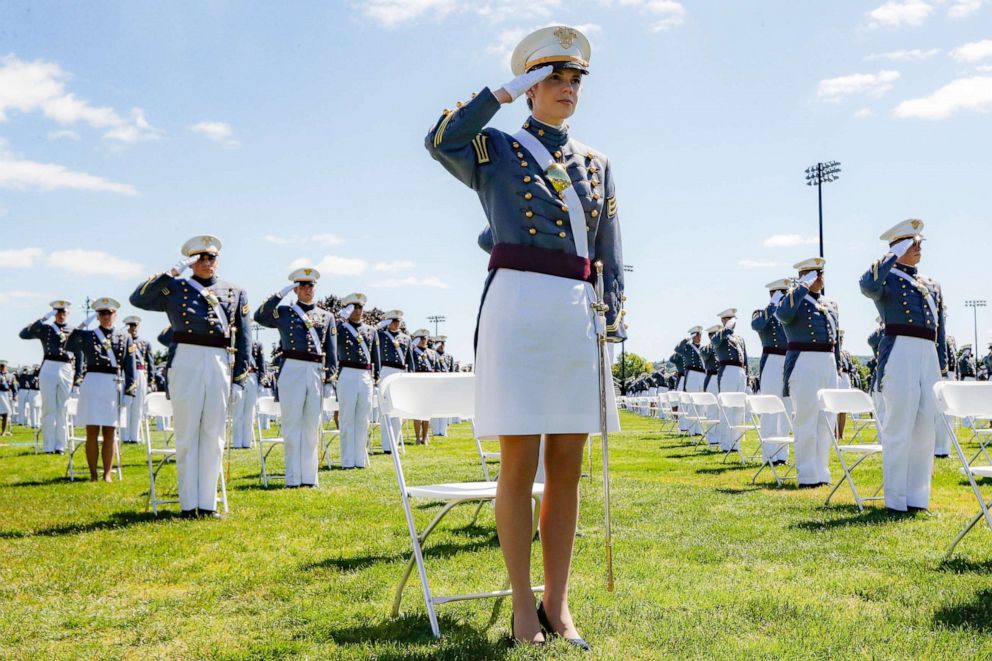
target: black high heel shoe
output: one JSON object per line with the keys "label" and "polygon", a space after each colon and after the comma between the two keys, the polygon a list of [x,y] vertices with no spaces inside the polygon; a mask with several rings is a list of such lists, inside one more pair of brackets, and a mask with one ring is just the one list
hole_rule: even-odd
{"label": "black high heel shoe", "polygon": [[591,651],[591,647],[583,638],[566,638],[557,633],[551,624],[544,607],[543,600],[539,603],[537,614],[541,627],[547,638],[561,638],[571,645],[584,651]]}

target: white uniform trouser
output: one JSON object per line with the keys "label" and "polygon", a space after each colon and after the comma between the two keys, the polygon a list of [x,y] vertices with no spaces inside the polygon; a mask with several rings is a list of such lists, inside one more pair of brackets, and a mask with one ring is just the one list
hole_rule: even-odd
{"label": "white uniform trouser", "polygon": [[27,416],[27,423],[31,428],[38,429],[43,427],[43,422],[44,418],[43,411],[42,396],[40,390],[30,390],[30,399],[28,399],[26,412]]}
{"label": "white uniform trouser", "polygon": [[[266,431],[270,429],[271,425],[271,416],[267,415],[260,415],[258,417],[261,430]],[[271,388],[258,386],[258,397],[270,397],[274,395]]]}
{"label": "white uniform trouser", "polygon": [[[720,441],[720,425],[712,425],[707,434],[707,443],[711,445],[719,445]],[[717,375],[710,375],[709,381],[706,385],[706,392],[710,393],[717,397],[719,392]],[[708,419],[720,419],[719,405],[708,406],[705,414]]]}
{"label": "white uniform trouser", "polygon": [[[743,368],[733,365],[725,365],[723,369],[723,373],[718,382],[720,393],[736,392],[743,393],[747,385],[747,378]],[[723,451],[731,451],[739,445],[741,433],[723,425],[723,430],[720,436],[720,446]],[[742,426],[744,419],[744,409],[738,408],[727,408],[724,413],[730,424],[734,426]]]}
{"label": "white uniform trouser", "polygon": [[225,349],[185,344],[178,344],[169,375],[169,390],[174,413],[174,429],[179,497],[181,510],[198,509],[216,511],[218,481],[222,464],[226,416],[230,387],[229,355]]}
{"label": "white uniform trouser", "polygon": [[[946,426],[942,415],[939,412],[935,421],[935,441],[934,456],[949,456],[951,445],[951,440],[947,425]],[[947,415],[947,422],[950,423],[950,428],[954,429],[954,418]],[[949,380],[949,376],[942,376],[941,380]]]}
{"label": "white uniform trouser", "polygon": [[833,353],[804,351],[800,353],[789,379],[789,392],[795,412],[795,460],[799,484],[830,483],[829,458],[833,432],[831,426],[822,421],[819,414],[817,394],[820,389],[831,389],[836,387],[836,366]]}
{"label": "white uniform trouser", "polygon": [[250,448],[252,441],[255,409],[258,397],[258,378],[256,373],[252,372],[242,381],[243,391],[233,403],[232,422],[232,448]]}
{"label": "white uniform trouser", "polygon": [[[763,368],[760,375],[760,395],[774,395],[784,400],[783,395],[784,364],[786,356],[774,354],[768,354]],[[761,436],[766,437],[783,437],[788,435],[789,429],[786,414],[765,415],[761,416]],[[761,446],[764,460],[779,461],[784,461],[788,459],[788,445],[783,447],[766,443]],[[786,410],[790,407],[787,401]]]}
{"label": "white uniform trouser", "polygon": [[[384,416],[381,422],[380,429],[380,439],[381,449],[385,452],[393,451],[387,434],[387,426],[391,428],[394,438],[400,439],[402,432],[402,419]],[[392,367],[382,366],[380,373],[380,381],[393,374],[404,373],[401,369]]]}
{"label": "white uniform trouser", "polygon": [[447,436],[448,418],[432,418],[430,422],[431,434],[435,436]]}
{"label": "white uniform trouser", "polygon": [[937,413],[932,388],[941,379],[935,342],[921,338],[897,336],[885,367],[881,391],[886,407],[886,416],[881,428],[881,443],[883,447],[883,481],[886,507],[904,511],[909,507],[927,508],[929,504],[934,447],[934,425]]}
{"label": "white uniform trouser", "polygon": [[22,388],[18,393],[16,405],[16,413],[14,421],[18,424],[25,425],[26,423],[26,410],[27,398],[30,392]]}
{"label": "white uniform trouser", "polygon": [[348,367],[343,367],[340,371],[337,386],[337,393],[339,405],[339,420],[342,468],[365,467],[367,460],[366,445],[372,405],[373,386],[372,371]]}
{"label": "white uniform trouser", "polygon": [[[39,378],[41,391],[42,409],[41,423],[44,452],[65,451],[67,444],[66,405],[72,385],[73,369],[69,363],[45,360],[42,365]],[[29,412],[35,415],[36,407],[29,401]]]}
{"label": "white uniform trouser", "polygon": [[[695,393],[702,392],[705,379],[705,373],[693,370],[686,371],[685,380],[685,392]],[[684,417],[680,417],[680,430],[687,431],[692,435],[698,435],[702,433],[701,425],[696,422],[691,422]]]}
{"label": "white uniform trouser", "polygon": [[279,391],[285,449],[285,486],[318,485],[318,453],[322,400],[323,367],[321,363],[287,359],[282,366],[279,378]]}
{"label": "white uniform trouser", "polygon": [[136,386],[135,393],[129,404],[125,408],[125,425],[122,431],[122,442],[137,442],[139,438],[139,430],[142,424],[148,387],[147,374],[145,370],[135,370],[135,377]]}

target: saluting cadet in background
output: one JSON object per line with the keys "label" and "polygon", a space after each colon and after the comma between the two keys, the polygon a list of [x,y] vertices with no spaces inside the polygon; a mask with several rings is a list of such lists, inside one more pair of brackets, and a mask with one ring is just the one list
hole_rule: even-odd
{"label": "saluting cadet in background", "polygon": [[[762,346],[762,353],[759,365],[759,390],[761,395],[774,395],[783,399],[787,411],[791,405],[791,401],[783,396],[784,363],[787,350],[787,338],[781,322],[776,315],[779,305],[792,282],[791,278],[781,278],[765,285],[769,292],[769,302],[766,307],[755,310],[752,315],[751,327],[759,336]],[[761,415],[761,435],[768,437],[782,437],[788,434],[788,421],[785,414]],[[788,446],[783,447],[773,444],[762,444],[763,459],[770,459],[777,464],[784,464],[788,458]]]}
{"label": "saluting cadet in background", "polygon": [[[948,458],[951,446],[951,437],[946,424],[938,417],[935,427],[935,440],[934,457],[939,458]],[[957,380],[957,349],[956,342],[953,336],[945,335],[945,358],[946,372],[942,376],[942,380],[952,381]],[[958,421],[952,416],[946,416],[947,420],[950,424],[950,429],[955,430]],[[945,323],[947,314],[945,310]]]}
{"label": "saluting cadet in background", "polygon": [[964,381],[975,381],[977,376],[977,364],[973,352],[971,343],[962,344],[957,360],[959,380]]}
{"label": "saluting cadet in background", "polygon": [[[129,299],[132,305],[142,309],[166,312],[173,330],[172,339],[176,347],[169,370],[169,393],[173,405],[177,471],[181,512],[186,517],[203,515],[219,517],[216,508],[227,409],[232,388],[239,388],[247,376],[250,356],[249,306],[244,291],[235,285],[217,278],[216,273],[221,243],[215,236],[203,235],[191,239],[182,246],[183,258],[171,271],[154,275],[136,289]],[[186,279],[179,277],[190,266],[194,273]]]}
{"label": "saluting cadet in background", "polygon": [[15,423],[27,426],[26,404],[28,395],[27,388],[28,375],[26,367],[21,367],[14,375],[17,386],[17,394]]}
{"label": "saluting cadet in background", "polygon": [[[430,337],[429,345],[432,359],[434,366],[434,371],[438,373],[446,373],[452,371],[452,366],[444,352],[445,336]],[[430,422],[431,432],[432,436],[446,436],[447,432],[448,422],[448,418],[432,418]]]}
{"label": "saluting cadet in background", "polygon": [[0,435],[8,436],[12,434],[7,428],[12,425],[12,419],[14,411],[14,398],[17,392],[17,383],[13,376],[8,372],[8,365],[6,360],[0,360]]}
{"label": "saluting cadet in background", "polygon": [[379,375],[379,351],[376,329],[363,323],[363,313],[367,298],[362,293],[354,293],[342,298],[337,327],[337,345],[339,372],[337,388],[342,467],[346,469],[367,467],[366,445],[372,410],[374,384]]}
{"label": "saluting cadet in background", "polygon": [[232,448],[239,449],[251,448],[253,436],[253,427],[257,402],[259,395],[259,375],[265,372],[265,362],[264,351],[260,342],[252,342],[251,356],[249,362],[249,373],[243,382],[241,393],[234,392],[235,399],[233,403],[232,420]]}
{"label": "saluting cadet in background", "polygon": [[[715,396],[719,394],[718,380],[719,366],[714,345],[714,340],[719,332],[723,329],[723,325],[715,325],[706,329],[708,343],[700,351],[703,358],[706,375],[703,386],[703,390]],[[709,445],[720,445],[720,429],[715,424],[707,431],[707,441]],[[719,419],[719,405],[709,407],[706,416],[711,419]]]}
{"label": "saluting cadet in background", "polygon": [[[394,309],[386,312],[377,330],[377,345],[379,353],[380,366],[380,381],[393,374],[408,372],[413,370],[410,356],[412,349],[411,339],[401,331],[401,324],[403,317],[403,311]],[[382,421],[380,428],[380,439],[381,449],[388,455],[392,449],[385,427],[389,425],[395,438],[400,440],[402,432],[402,419],[386,417]]]}
{"label": "saluting cadet in background", "polygon": [[[81,386],[75,423],[86,427],[86,454],[91,481],[98,481],[99,435],[103,438],[102,464],[104,481],[110,483],[116,446],[115,432],[122,412],[133,400],[137,384],[135,380],[135,350],[131,336],[126,330],[113,327],[120,304],[114,298],[102,297],[93,302],[94,313],[68,334],[66,349],[82,352],[86,363],[86,372]],[[93,330],[86,329],[95,317],[99,325]]]}
{"label": "saluting cadet in background", "polygon": [[[21,339],[36,339],[41,342],[44,354],[41,370],[38,380],[41,392],[41,421],[43,448],[46,453],[63,453],[66,448],[68,435],[65,410],[72,386],[73,376],[72,355],[64,348],[69,330],[66,323],[69,312],[70,302],[63,300],[57,300],[50,303],[52,309],[43,317],[21,330],[19,335]],[[25,411],[30,425],[36,428],[36,411],[34,391],[38,390],[38,386],[28,389],[25,398]]]}
{"label": "saluting cadet in background", "polygon": [[[705,377],[705,368],[700,350],[702,327],[697,325],[687,331],[688,337],[682,340],[676,348],[676,352],[680,357],[680,361],[684,374],[683,390],[687,392],[703,392]],[[685,431],[692,435],[698,435],[702,432],[699,422],[691,422],[684,417],[680,417],[679,423],[681,431]]]}
{"label": "saluting cadet in background", "polygon": [[836,351],[838,317],[836,305],[823,296],[825,259],[816,257],[795,264],[800,279],[792,285],[780,302],[776,313],[784,328],[788,342],[783,379],[783,395],[791,398],[794,411],[795,439],[794,447],[798,485],[808,487],[822,486],[830,483],[829,452],[832,442],[832,430],[820,421],[817,394],[820,389],[836,388]]}
{"label": "saluting cadet in background", "polygon": [[[418,329],[412,335],[412,348],[410,359],[411,371],[419,373],[430,373],[435,371],[427,345],[427,341],[430,335],[428,329]],[[423,420],[414,420],[415,442],[419,445],[427,443],[429,438],[429,421]]]}
{"label": "saluting cadet in background", "polygon": [[149,376],[154,369],[154,360],[150,343],[138,336],[141,321],[140,317],[132,315],[125,318],[124,323],[131,337],[134,347],[135,369],[135,392],[126,409],[125,416],[125,425],[121,432],[121,443],[137,443],[140,435],[139,431],[146,408],[146,398],[149,391]]}
{"label": "saluting cadet in background", "polygon": [[889,245],[889,251],[869,268],[860,279],[861,293],[873,300],[885,324],[885,334],[880,343],[877,376],[878,389],[885,403],[885,417],[882,422],[880,442],[883,446],[883,481],[886,508],[897,511],[928,509],[935,439],[934,425],[938,416],[932,388],[946,370],[946,344],[942,293],[938,284],[918,273],[917,266],[921,259],[923,220],[911,219],[898,223],[879,237]]}
{"label": "saluting cadet in background", "polygon": [[[332,395],[330,383],[337,368],[337,332],[332,313],[314,305],[315,286],[321,275],[314,268],[299,268],[289,275],[290,285],[268,298],[256,311],[253,319],[261,325],[279,330],[281,351],[284,359],[279,378],[280,405],[286,460],[286,487],[306,486],[315,488],[318,483],[318,451],[323,397]],[[296,292],[297,301],[290,305],[279,305],[280,301],[291,292]]]}
{"label": "saluting cadet in background", "polygon": [[[723,329],[716,334],[713,340],[714,351],[719,366],[717,379],[719,392],[746,392],[747,384],[747,354],[744,339],[734,333],[737,312],[736,308],[729,308],[719,314]],[[729,428],[721,422],[722,429],[719,433],[721,449],[727,451],[734,449],[739,443],[736,432]],[[743,424],[744,411],[740,409],[727,409],[725,413],[731,425],[738,426]]]}

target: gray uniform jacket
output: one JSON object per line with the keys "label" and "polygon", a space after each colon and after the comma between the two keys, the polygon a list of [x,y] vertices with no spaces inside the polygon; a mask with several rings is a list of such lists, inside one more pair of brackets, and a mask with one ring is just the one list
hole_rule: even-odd
{"label": "gray uniform jacket", "polygon": [[[337,370],[338,356],[337,328],[332,313],[317,306],[296,302],[306,317],[306,321],[298,315],[291,305],[279,305],[281,297],[276,293],[265,301],[254,314],[254,320],[263,326],[278,329],[280,336],[280,345],[284,358],[323,363],[325,372],[324,377],[325,382],[330,382]],[[311,326],[316,333],[319,346],[315,346],[310,330]]]}
{"label": "gray uniform jacket", "polygon": [[[68,349],[81,351],[84,356],[87,373],[107,373],[119,376],[123,373],[124,383],[124,394],[133,395],[136,389],[135,372],[135,348],[130,334],[121,329],[103,330],[107,343],[102,343],[99,336],[95,330],[75,329],[70,333],[66,343]],[[116,366],[109,360],[111,352],[116,362]]]}

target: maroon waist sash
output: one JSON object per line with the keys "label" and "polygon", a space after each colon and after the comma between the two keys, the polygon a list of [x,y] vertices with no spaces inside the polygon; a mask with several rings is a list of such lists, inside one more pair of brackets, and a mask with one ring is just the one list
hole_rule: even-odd
{"label": "maroon waist sash", "polygon": [[795,342],[789,342],[787,346],[788,350],[802,352],[806,351],[815,352],[824,352],[828,353],[834,351],[834,344]]}
{"label": "maroon waist sash", "polygon": [[589,281],[591,274],[591,263],[588,259],[558,251],[523,245],[499,243],[494,246],[490,258],[488,267],[490,271],[500,268],[533,272],[576,280]]}
{"label": "maroon waist sash", "polygon": [[924,327],[902,324],[886,324],[884,331],[885,336],[904,336],[920,338],[932,341],[936,341],[936,331]]}
{"label": "maroon waist sash", "polygon": [[764,347],[761,352],[766,355],[780,355],[784,356],[787,352],[785,349],[777,347]]}

